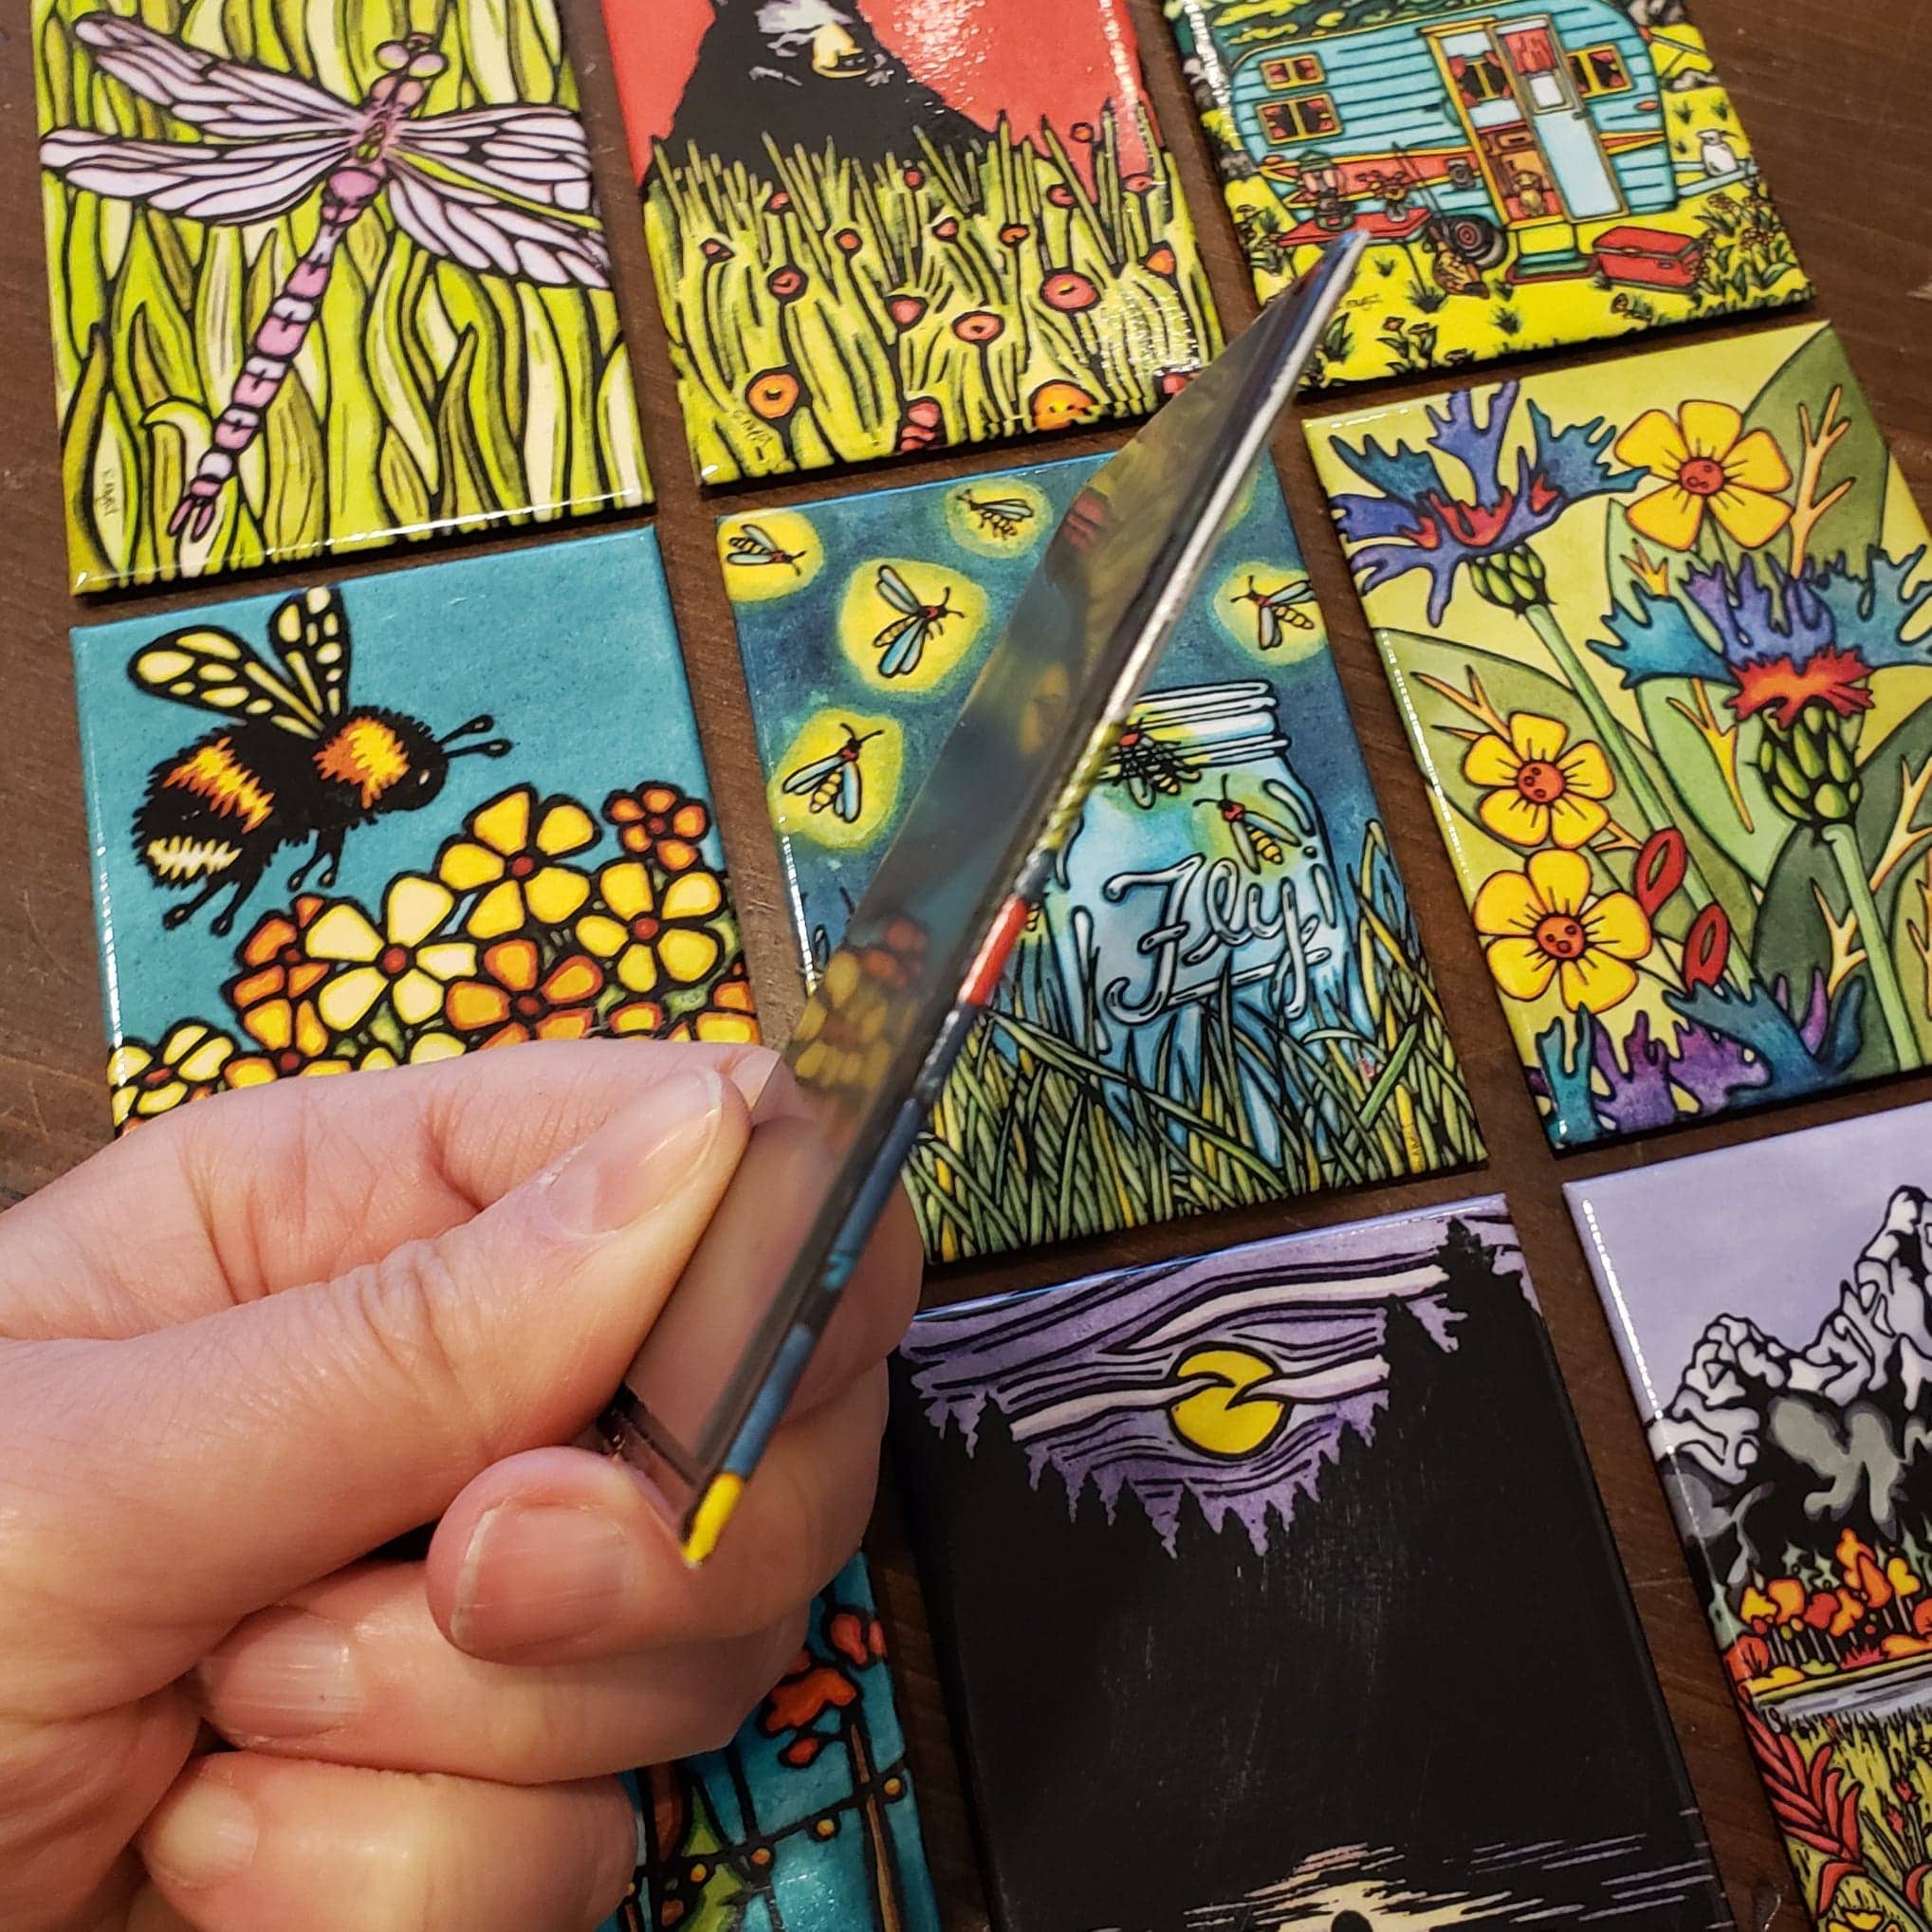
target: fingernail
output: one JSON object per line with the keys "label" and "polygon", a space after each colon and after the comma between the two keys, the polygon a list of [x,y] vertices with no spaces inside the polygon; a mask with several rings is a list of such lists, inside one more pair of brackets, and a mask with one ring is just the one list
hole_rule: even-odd
{"label": "fingernail", "polygon": [[335,1728],[361,1712],[362,1693],[347,1634],[339,1625],[301,1610],[285,1609],[258,1615],[211,1652],[195,1672],[200,1700],[222,1732],[233,1741],[299,1739]]}
{"label": "fingernail", "polygon": [[230,1786],[203,1774],[161,1804],[143,1833],[140,1851],[155,1874],[188,1888],[205,1888],[238,1876],[251,1862],[257,1844],[257,1822],[253,1807]]}
{"label": "fingernail", "polygon": [[558,1505],[506,1503],[487,1512],[473,1532],[460,1569],[451,1615],[451,1635],[460,1647],[494,1655],[581,1635],[610,1621],[624,1603],[632,1579],[632,1549],[620,1526],[598,1512]]}
{"label": "fingernail", "polygon": [[548,1182],[547,1198],[552,1214],[568,1232],[579,1237],[602,1236],[621,1231],[663,1203],[716,1136],[724,1103],[725,1082],[712,1067],[693,1064],[653,1088],[592,1135],[557,1168]]}

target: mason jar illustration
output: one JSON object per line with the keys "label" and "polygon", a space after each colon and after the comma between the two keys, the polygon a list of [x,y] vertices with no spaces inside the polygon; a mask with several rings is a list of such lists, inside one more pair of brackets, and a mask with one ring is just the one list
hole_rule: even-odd
{"label": "mason jar illustration", "polygon": [[1290,762],[1273,687],[1260,679],[1150,691],[1136,707],[1062,856],[1059,878],[1046,907],[1052,944],[1072,1009],[1087,1018],[1092,1044],[1117,1066],[1136,1031],[1171,1020],[1180,1051],[1190,1052],[1199,1020],[1228,989],[1286,1032],[1296,1033],[1342,1019],[1348,985],[1346,911],[1327,836],[1313,797]]}

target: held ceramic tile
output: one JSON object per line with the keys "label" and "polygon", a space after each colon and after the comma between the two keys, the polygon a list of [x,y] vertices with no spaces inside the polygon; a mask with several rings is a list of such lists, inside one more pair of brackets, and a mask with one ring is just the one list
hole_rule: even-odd
{"label": "held ceramic tile", "polygon": [[117,1131],[211,1094],[280,1076],[396,1065],[526,1039],[614,1033],[744,1040],[756,1033],[655,535],[634,529],[86,628],[73,637]]}
{"label": "held ceramic tile", "polygon": [[1286,285],[1331,236],[1357,228],[1373,243],[1367,266],[1334,324],[1313,381],[1336,385],[1802,301],[1811,290],[1701,36],[1681,9],[1644,0],[1165,0],[1240,238],[1262,297]]}
{"label": "held ceramic tile", "polygon": [[552,0],[265,9],[247,0],[205,0],[172,32],[84,0],[33,0],[44,202],[72,583],[82,592],[365,548],[444,530],[554,518],[649,501],[644,457],[571,69]]}
{"label": "held ceramic tile", "polygon": [[1620,1923],[1689,1932],[1731,1923],[1502,1200],[1491,1197],[943,1309],[918,1318],[894,1363],[893,1437],[989,1895],[1001,1932],[1117,1926],[1301,1928]]}
{"label": "held ceramic tile", "polygon": [[[907,1170],[930,1255],[937,1260],[994,1252],[1344,1185],[1400,1179],[1481,1158],[1481,1142],[1272,469],[1260,474],[1080,823],[989,1014],[969,1041]],[[1102,458],[1084,458],[721,520],[720,542],[806,974],[819,969],[1058,518]]]}
{"label": "held ceramic tile", "polygon": [[630,1779],[640,1813],[640,1860],[633,1895],[601,1932],[939,1932],[939,1915],[925,1860],[914,1796],[866,1563],[856,1555],[813,1604],[805,1644],[794,1665],[726,1749],[680,1763],[639,1771]]}
{"label": "held ceramic tile", "polygon": [[1921,668],[1932,665],[1932,582],[1925,527],[1832,333],[1807,324],[1314,422],[1308,434],[1551,1141],[1571,1148],[1922,1066],[1932,1050],[1927,907],[1932,886],[1932,709]]}
{"label": "held ceramic tile", "polygon": [[1144,94],[1134,33],[1123,0],[985,0],[968,9],[883,0],[605,0],[606,20],[693,464],[702,481],[719,483],[1147,414],[1218,349],[1219,329],[1177,175]]}
{"label": "held ceramic tile", "polygon": [[1932,1866],[1932,1410],[1926,1391],[1932,1369],[1932,1106],[1919,1105],[1571,1186],[1565,1191],[1596,1276],[1772,1808],[1796,1868],[1804,1904],[1820,1928],[1932,1929],[1925,1882]]}

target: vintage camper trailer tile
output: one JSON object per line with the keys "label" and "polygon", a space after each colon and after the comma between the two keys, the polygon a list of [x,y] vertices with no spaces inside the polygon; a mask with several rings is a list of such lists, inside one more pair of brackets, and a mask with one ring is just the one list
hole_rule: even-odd
{"label": "vintage camper trailer tile", "polygon": [[[1478,1159],[1479,1137],[1273,469],[1259,474],[1064,855],[1061,875],[1023,935],[995,1007],[969,1041],[907,1170],[930,1253],[937,1260],[998,1251],[1334,1187],[1393,1180]],[[1101,459],[1086,458],[722,519],[719,536],[806,974],[819,970],[1061,513]]]}
{"label": "vintage camper trailer tile", "polygon": [[1013,0],[938,9],[912,0],[794,0],[788,5],[711,5],[700,0],[605,0],[606,19],[692,460],[702,481],[721,483],[1146,414],[1218,347],[1217,323],[1175,170],[1143,91],[1133,29],[1123,0],[1071,0],[1043,9]]}
{"label": "vintage camper trailer tile", "polygon": [[1804,299],[1810,288],[1701,37],[1682,12],[1631,0],[1506,0],[1481,10],[1451,0],[1397,7],[1349,0],[1331,8],[1281,0],[1164,0],[1258,290],[1264,298],[1288,283],[1329,237],[1356,229],[1374,246],[1330,335],[1314,380],[1331,385],[1604,338],[1671,322],[1777,306]]}
{"label": "vintage camper trailer tile", "polygon": [[1923,1066],[1932,1056],[1927,908],[1932,890],[1932,706],[1910,668],[1932,661],[1932,579],[1925,528],[1832,332],[1808,324],[1651,354],[1577,370],[1315,421],[1308,435],[1551,1140],[1566,1149]]}
{"label": "vintage camper trailer tile", "polygon": [[1600,1286],[1758,1768],[1799,1880],[1802,1902],[1818,1927],[1932,1932],[1925,1881],[1932,1860],[1932,1106],[1918,1105],[1570,1186],[1565,1191]]}
{"label": "vintage camper trailer tile", "polygon": [[940,1932],[939,1914],[925,1859],[911,1774],[886,1656],[886,1643],[864,1556],[855,1556],[814,1603],[799,1658],[725,1749],[679,1763],[641,1769],[629,1778],[640,1817],[640,1861],[631,1897],[600,1932]]}
{"label": "vintage camper trailer tile", "polygon": [[89,0],[33,0],[44,203],[73,588],[85,591],[370,547],[447,530],[556,519],[650,500],[642,447],[572,72],[551,0],[506,0],[487,8],[410,9],[372,6],[265,9],[247,0],[205,0],[176,34]]}
{"label": "vintage camper trailer tile", "polygon": [[922,1315],[894,1359],[893,1439],[994,1919],[1001,1932],[1067,1932],[1070,1927],[1251,1927],[1316,1932],[1605,1923],[1660,1932],[1718,1932],[1731,1923],[1504,1205],[1493,1197],[1106,1274]]}
{"label": "vintage camper trailer tile", "polygon": [[633,529],[81,629],[73,638],[117,1132],[223,1091],[279,1077],[393,1066],[528,1039],[611,1033],[746,1041],[756,1029],[654,534]]}

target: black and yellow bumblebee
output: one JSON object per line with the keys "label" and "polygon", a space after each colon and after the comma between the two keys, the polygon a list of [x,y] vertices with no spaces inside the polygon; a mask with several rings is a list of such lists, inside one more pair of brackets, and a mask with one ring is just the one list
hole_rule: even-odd
{"label": "black and yellow bumblebee", "polygon": [[288,878],[293,892],[314,872],[322,887],[333,884],[347,832],[388,812],[421,808],[440,793],[452,757],[503,757],[511,747],[506,739],[458,743],[494,728],[492,717],[479,715],[439,738],[420,721],[391,709],[348,706],[352,636],[339,592],[318,586],[296,593],[276,607],[268,625],[273,666],[232,632],[190,626],[142,646],[128,665],[131,678],[142,691],[222,717],[225,723],[154,768],[134,819],[134,845],[142,867],[164,888],[199,888],[192,901],[169,908],[162,924],[176,929],[226,888],[233,894],[212,922],[213,932],[227,934],[279,847],[315,840],[315,852]]}

